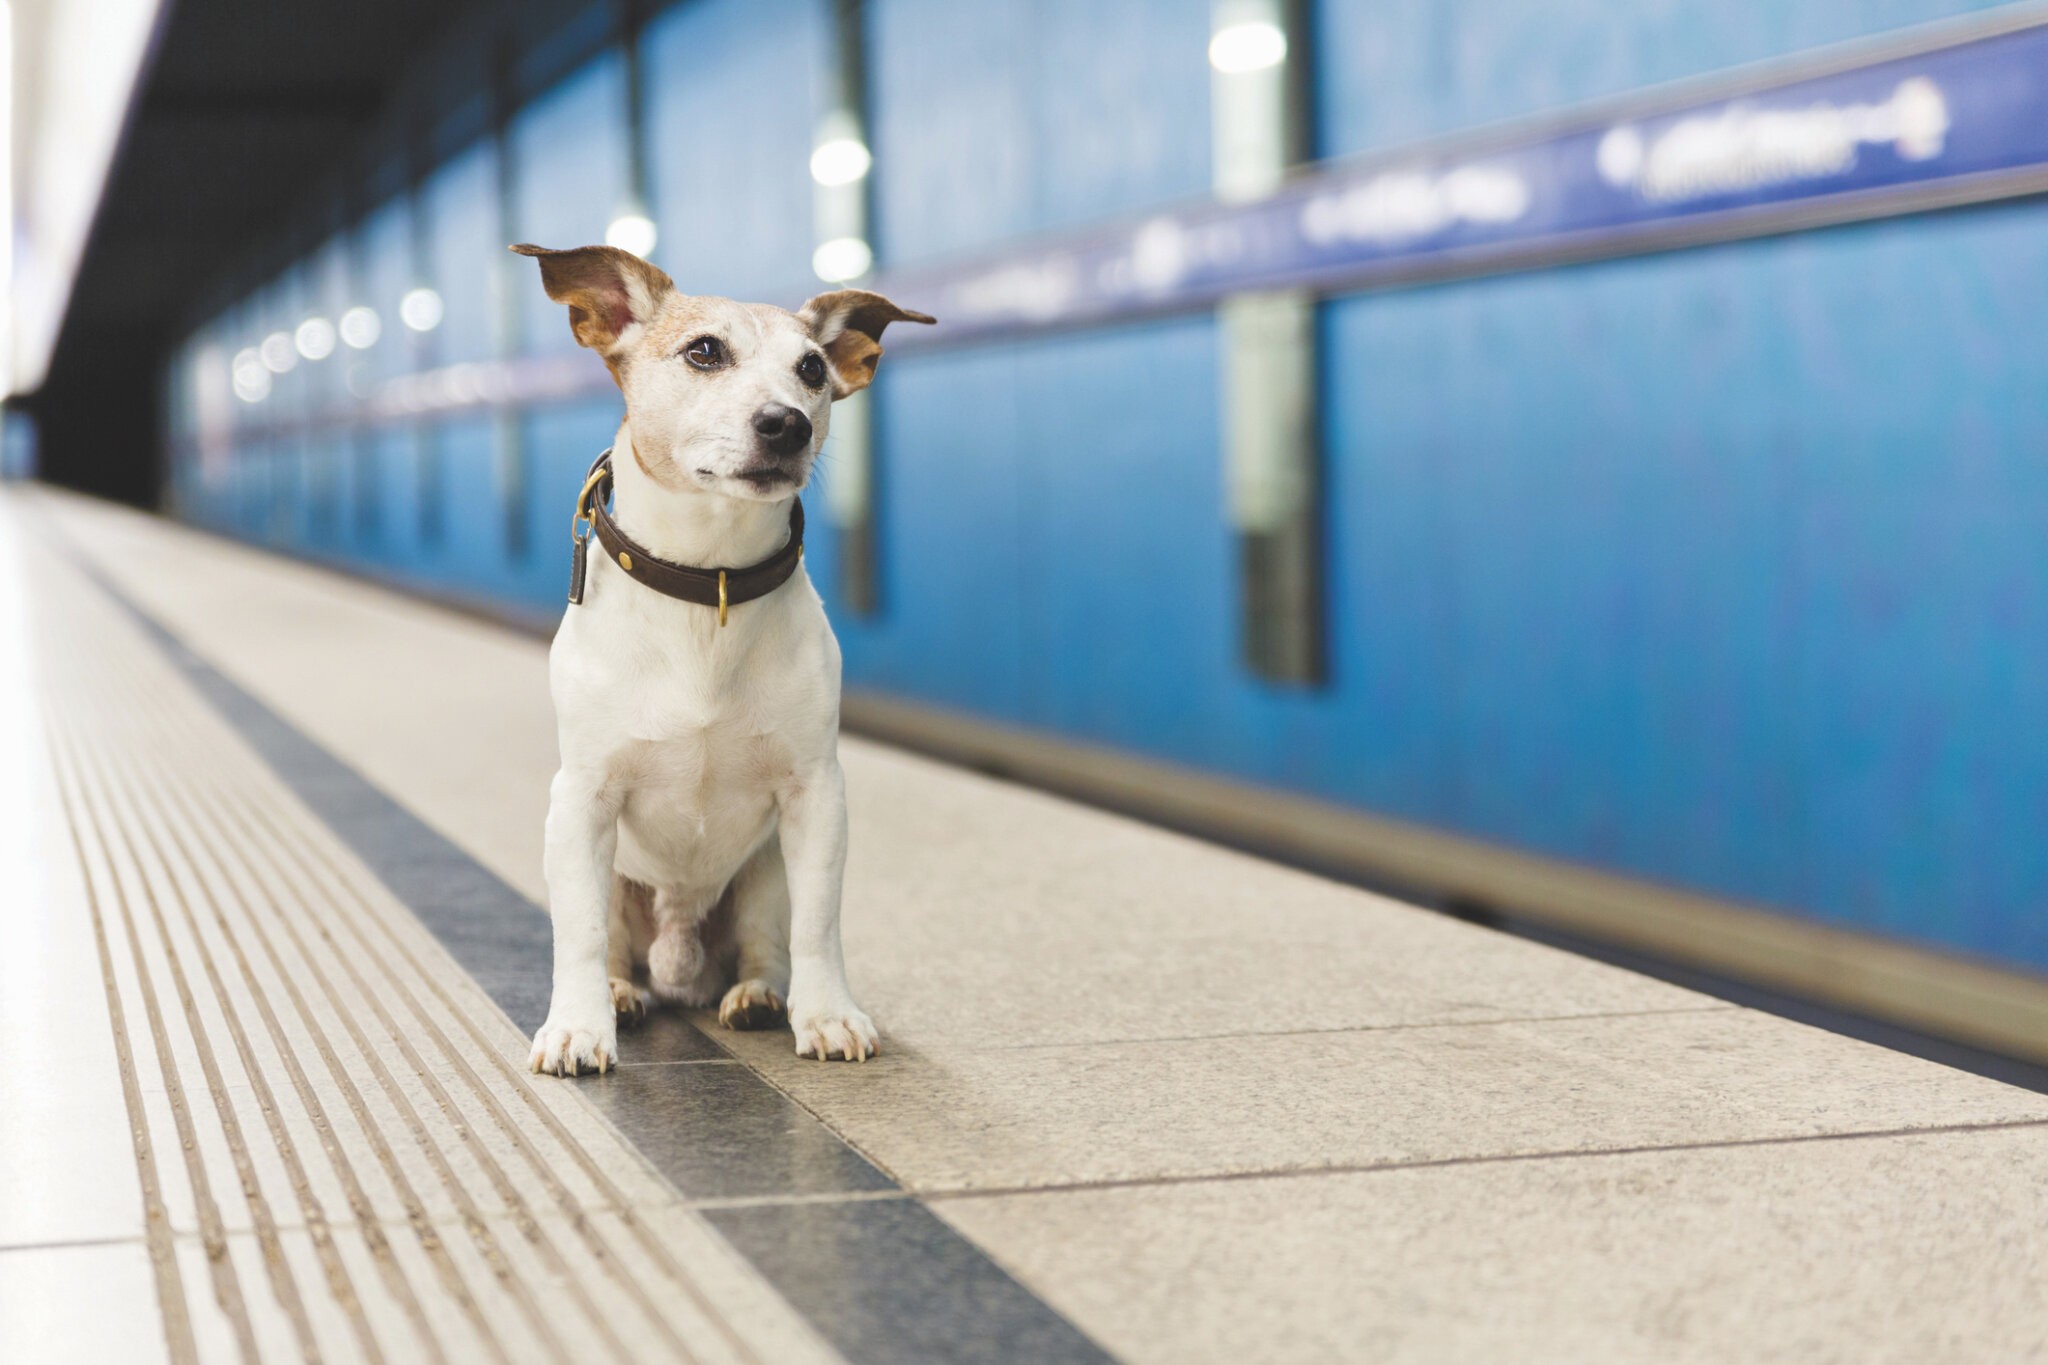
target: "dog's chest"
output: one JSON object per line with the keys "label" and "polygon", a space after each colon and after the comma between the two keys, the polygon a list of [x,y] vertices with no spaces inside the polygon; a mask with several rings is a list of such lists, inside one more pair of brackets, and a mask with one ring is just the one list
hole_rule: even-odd
{"label": "dog's chest", "polygon": [[791,776],[792,764],[786,746],[754,717],[743,714],[706,715],[684,711],[659,717],[622,746],[617,766],[629,796],[645,792],[658,795],[663,802],[684,807],[742,798],[756,793],[769,798]]}
{"label": "dog's chest", "polygon": [[829,757],[836,720],[836,659],[817,599],[785,590],[720,628],[714,612],[647,593],[600,562],[590,605],[573,609],[555,643],[553,676],[565,760],[597,769],[591,775],[619,801],[618,870],[636,880],[669,885],[722,884],[772,827],[778,799],[821,754]]}
{"label": "dog's chest", "polygon": [[622,870],[648,881],[683,883],[728,877],[734,864],[758,843],[774,817],[776,791],[789,780],[793,766],[786,748],[772,733],[762,733],[737,716],[702,718],[682,714],[670,716],[645,737],[628,741],[616,753],[612,766],[623,795],[620,816]]}
{"label": "dog's chest", "polygon": [[606,778],[620,794],[621,870],[639,879],[671,884],[724,879],[765,834],[774,816],[777,793],[791,781],[795,767],[776,681],[744,668],[712,668],[703,652],[679,649],[613,675],[605,694]]}

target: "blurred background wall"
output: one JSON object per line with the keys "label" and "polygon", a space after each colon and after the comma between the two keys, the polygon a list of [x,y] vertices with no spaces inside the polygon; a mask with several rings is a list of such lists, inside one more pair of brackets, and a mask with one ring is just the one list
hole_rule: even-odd
{"label": "blurred background wall", "polygon": [[[1297,281],[1265,323],[1204,298],[1048,326],[896,339],[866,408],[843,417],[813,492],[809,563],[844,642],[848,688],[1046,732],[1776,912],[2034,970],[2048,969],[2048,572],[2047,208],[2017,189],[1966,208],[1914,201],[1655,252],[1597,243],[1347,286]],[[1960,0],[1466,1],[1212,5],[1203,0],[745,0],[493,6],[407,18],[375,5],[311,43],[292,11],[183,0],[139,109],[161,99],[188,20],[237,15],[304,65],[332,55],[317,132],[291,121],[288,85],[212,111],[229,126],[209,168],[147,167],[149,123],[116,169],[95,252],[177,221],[188,177],[278,177],[270,215],[209,228],[201,270],[157,252],[149,345],[124,348],[67,331],[43,406],[45,476],[155,500],[200,526],[415,588],[536,618],[560,608],[576,487],[619,420],[619,401],[508,241],[642,247],[686,289],[791,304],[852,276],[943,315],[950,262],[992,263],[1172,205],[1257,197],[1260,160],[1328,166],[1454,134],[1537,138],[1555,111],[1716,72],[1975,12]],[[1262,458],[1297,513],[1253,525],[1239,480]],[[1257,427],[1291,420],[1279,392],[1305,394],[1307,428],[1261,447]],[[80,297],[118,318],[119,292],[88,257]],[[1272,71],[1271,99],[1241,101],[1233,77]],[[1263,119],[1250,151],[1221,145]]]}

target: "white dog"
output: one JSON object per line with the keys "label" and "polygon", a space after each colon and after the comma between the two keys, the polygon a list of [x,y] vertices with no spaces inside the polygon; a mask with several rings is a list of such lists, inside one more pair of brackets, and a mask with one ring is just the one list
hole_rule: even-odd
{"label": "white dog", "polygon": [[788,1017],[799,1056],[864,1060],[878,1050],[877,1032],[846,983],[838,924],[847,822],[837,743],[841,659],[838,645],[801,563],[799,493],[827,433],[831,403],[870,383],[890,321],[933,322],[864,290],[841,290],[814,297],[799,312],[679,293],[666,273],[625,251],[599,245],[557,252],[522,244],[511,249],[538,258],[548,296],[567,305],[576,340],[602,355],[625,396],[626,412],[608,463],[615,502],[607,515],[602,460],[577,507],[598,534],[594,560],[580,531],[569,606],[550,655],[562,764],[551,788],[544,857],[555,943],[552,1007],[530,1051],[533,1070],[561,1075],[607,1070],[617,1058],[616,1019],[645,1009],[632,969],[644,960],[656,997],[702,1008],[716,1002],[728,1027],[761,1027]]}

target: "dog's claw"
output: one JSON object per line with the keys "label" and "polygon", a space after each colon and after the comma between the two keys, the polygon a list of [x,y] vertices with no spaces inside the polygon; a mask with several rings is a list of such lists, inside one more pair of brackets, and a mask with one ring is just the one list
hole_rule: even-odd
{"label": "dog's claw", "polygon": [[862,1062],[879,1053],[879,1042],[872,1022],[856,1008],[849,1005],[840,1011],[831,1013],[814,1013],[808,1016],[792,1013],[797,1055],[824,1061],[838,1059],[849,1062]]}
{"label": "dog's claw", "polygon": [[613,977],[610,981],[610,993],[615,1014],[620,1022],[629,1025],[636,1025],[644,1020],[648,1006],[648,996],[628,979]]}
{"label": "dog's claw", "polygon": [[572,1078],[588,1073],[606,1074],[616,1059],[615,1021],[608,1009],[600,1022],[592,1018],[589,1027],[577,1028],[574,1024],[557,1022],[552,1016],[536,1034],[529,1057],[533,1073]]}
{"label": "dog's claw", "polygon": [[719,1009],[719,1020],[725,1028],[739,1030],[751,1030],[772,1027],[782,1022],[787,1016],[786,1003],[772,988],[757,979],[738,983],[725,993]]}

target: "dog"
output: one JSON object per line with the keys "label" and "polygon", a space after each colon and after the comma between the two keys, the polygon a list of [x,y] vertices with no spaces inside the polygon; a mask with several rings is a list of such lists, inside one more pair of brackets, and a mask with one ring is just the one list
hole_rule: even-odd
{"label": "dog", "polygon": [[[727,1027],[758,1028],[788,1021],[799,1057],[864,1061],[878,1052],[879,1035],[845,979],[839,909],[848,831],[844,783],[837,752],[841,651],[801,561],[799,495],[827,436],[831,405],[871,383],[889,323],[935,321],[861,289],[816,295],[797,311],[682,293],[654,264],[609,245],[555,251],[521,243],[510,250],[537,259],[547,295],[566,306],[576,340],[602,357],[626,400],[609,460],[614,499],[605,532],[694,582],[718,581],[717,601],[682,600],[635,578],[629,552],[589,554],[579,538],[569,605],[549,655],[562,764],[551,785],[543,853],[553,929],[553,999],[529,1055],[534,1072],[565,1076],[607,1071],[616,1061],[618,1020],[640,1018],[647,1005],[633,972],[645,965],[654,999],[701,1009],[716,1004]],[[726,602],[727,574],[789,558],[798,549],[786,581],[751,601]],[[602,486],[577,516],[604,515]]]}

